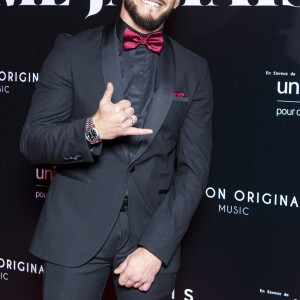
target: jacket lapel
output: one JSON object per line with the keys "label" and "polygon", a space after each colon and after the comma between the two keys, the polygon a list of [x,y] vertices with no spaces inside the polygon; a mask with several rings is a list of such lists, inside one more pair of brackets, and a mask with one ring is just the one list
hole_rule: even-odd
{"label": "jacket lapel", "polygon": [[102,72],[106,86],[108,82],[112,82],[114,86],[114,92],[112,98],[112,102],[114,103],[118,102],[124,98],[123,88],[122,83],[121,71],[119,57],[117,43],[117,39],[115,27],[115,23],[112,23],[105,26],[103,30],[102,44],[101,49],[101,54]]}
{"label": "jacket lapel", "polygon": [[152,129],[154,134],[142,136],[143,141],[139,149],[136,154],[131,163],[134,163],[147,149],[150,145],[157,134],[168,112],[171,105],[174,91],[175,77],[176,76],[175,71],[176,71],[175,64],[175,58],[171,42],[168,37],[164,34],[164,43],[162,51],[159,58],[158,65],[158,69],[157,78],[158,86],[153,98],[145,121],[144,128]]}
{"label": "jacket lapel", "polygon": [[[103,34],[101,48],[101,60],[102,70],[104,81],[106,87],[108,82],[112,82],[114,88],[114,92],[112,96],[112,102],[116,103],[123,99],[124,99],[123,85],[122,80],[121,73],[120,62],[117,43],[117,38],[115,26],[115,22],[105,26],[103,30]],[[126,143],[121,143],[123,152],[127,160],[130,160],[127,151]],[[123,138],[119,138],[120,140]]]}

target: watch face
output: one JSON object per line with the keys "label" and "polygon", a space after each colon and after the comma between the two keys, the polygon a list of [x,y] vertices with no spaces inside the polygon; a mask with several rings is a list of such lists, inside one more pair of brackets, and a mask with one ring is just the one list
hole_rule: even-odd
{"label": "watch face", "polygon": [[86,138],[89,142],[93,142],[96,141],[99,137],[97,130],[94,128],[92,128],[86,131]]}

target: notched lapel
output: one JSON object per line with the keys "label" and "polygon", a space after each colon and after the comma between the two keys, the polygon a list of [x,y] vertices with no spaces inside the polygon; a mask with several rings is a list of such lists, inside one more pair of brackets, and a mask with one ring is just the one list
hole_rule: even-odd
{"label": "notched lapel", "polygon": [[175,57],[173,49],[171,42],[168,37],[164,34],[164,45],[158,61],[158,71],[157,78],[158,86],[153,98],[145,121],[144,128],[151,129],[153,130],[153,134],[143,136],[143,141],[132,162],[133,163],[145,152],[150,145],[157,134],[170,108],[173,99],[175,79],[176,77]]}

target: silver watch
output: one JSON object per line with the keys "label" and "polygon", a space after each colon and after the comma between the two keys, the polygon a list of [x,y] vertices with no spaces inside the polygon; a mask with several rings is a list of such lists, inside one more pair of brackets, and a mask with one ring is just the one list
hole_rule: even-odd
{"label": "silver watch", "polygon": [[100,143],[101,141],[99,134],[93,123],[93,121],[92,117],[89,117],[86,122],[85,131],[85,136],[88,143],[92,145]]}

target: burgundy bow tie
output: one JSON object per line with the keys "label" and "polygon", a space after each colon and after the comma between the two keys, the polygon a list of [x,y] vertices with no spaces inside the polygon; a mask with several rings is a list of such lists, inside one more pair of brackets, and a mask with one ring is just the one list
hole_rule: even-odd
{"label": "burgundy bow tie", "polygon": [[146,36],[143,36],[136,32],[128,28],[126,28],[126,29],[123,36],[123,44],[124,50],[130,50],[136,48],[138,45],[143,44],[150,50],[156,53],[160,53],[163,45],[163,36],[161,31],[156,32],[150,34]]}

